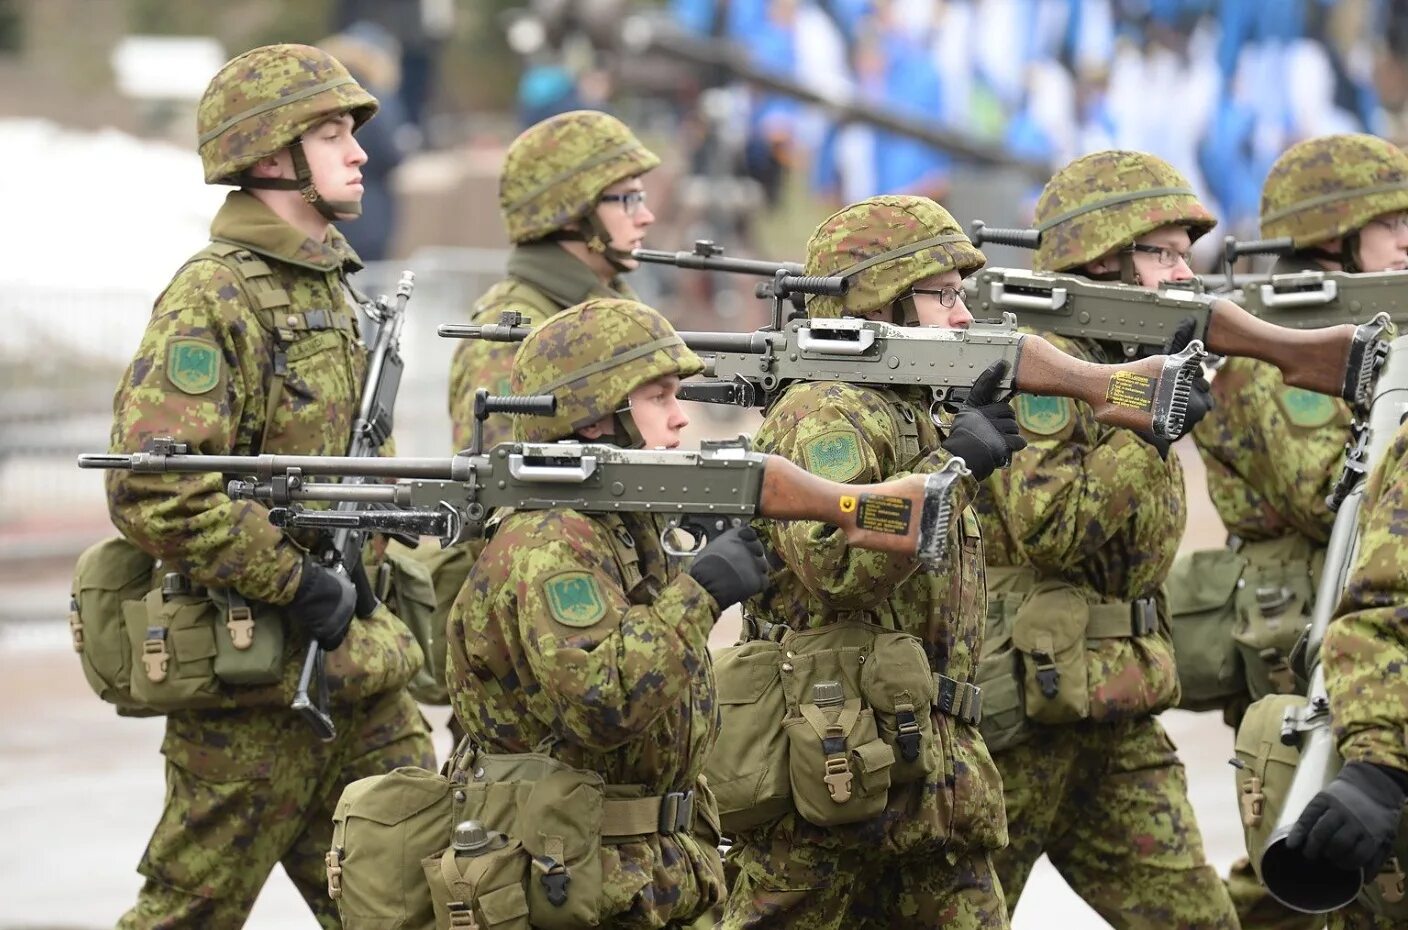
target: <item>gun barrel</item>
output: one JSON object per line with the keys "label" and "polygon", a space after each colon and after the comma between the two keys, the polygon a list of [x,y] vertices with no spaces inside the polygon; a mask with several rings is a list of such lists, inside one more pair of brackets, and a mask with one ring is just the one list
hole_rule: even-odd
{"label": "gun barrel", "polygon": [[639,261],[688,269],[740,274],[771,278],[780,270],[789,274],[800,275],[806,271],[801,263],[744,259],[721,256],[706,256],[695,252],[634,249],[630,255]]}
{"label": "gun barrel", "polygon": [[127,454],[80,454],[77,461],[78,467],[84,469],[132,469],[134,456]]}
{"label": "gun barrel", "polygon": [[466,457],[381,458],[356,456],[314,456],[265,454],[256,456],[183,454],[167,454],[141,452],[124,455],[104,454],[84,454],[79,457],[80,468],[126,469],[140,473],[218,473],[251,476],[267,479],[290,472],[311,476],[463,480],[474,468]]}
{"label": "gun barrel", "polygon": [[501,342],[521,342],[531,331],[531,327],[517,326],[506,326],[499,324],[440,324],[437,328],[437,335],[444,338],[473,339]]}
{"label": "gun barrel", "polygon": [[771,334],[766,332],[738,333],[698,331],[684,331],[677,333],[689,348],[698,353],[722,353],[761,354],[767,351]]}

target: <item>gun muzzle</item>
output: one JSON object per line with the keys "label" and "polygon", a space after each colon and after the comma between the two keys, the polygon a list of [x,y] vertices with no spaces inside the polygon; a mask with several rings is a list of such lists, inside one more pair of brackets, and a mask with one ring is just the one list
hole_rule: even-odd
{"label": "gun muzzle", "polygon": [[80,454],[77,460],[78,467],[84,469],[117,469],[124,470],[133,469],[133,456],[126,454]]}
{"label": "gun muzzle", "polygon": [[970,238],[976,248],[986,243],[1009,246],[1019,248],[1034,250],[1039,246],[1041,233],[1038,229],[989,227],[982,220],[974,220],[970,226]]}
{"label": "gun muzzle", "polygon": [[521,342],[531,331],[531,327],[517,326],[506,326],[496,323],[492,324],[440,324],[437,328],[437,335],[444,338],[473,339],[502,342]]}

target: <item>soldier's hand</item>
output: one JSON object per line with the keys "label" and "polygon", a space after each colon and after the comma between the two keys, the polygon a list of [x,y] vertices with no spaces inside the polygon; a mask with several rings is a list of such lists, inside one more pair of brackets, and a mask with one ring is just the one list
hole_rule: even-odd
{"label": "soldier's hand", "polygon": [[1211,394],[1210,384],[1206,378],[1199,376],[1192,383],[1189,399],[1182,430],[1173,440],[1162,438],[1149,431],[1139,430],[1134,431],[1139,437],[1158,451],[1161,459],[1167,460],[1169,450],[1173,441],[1186,435],[1214,408],[1214,400]]}
{"label": "soldier's hand", "polygon": [[1007,360],[999,360],[988,367],[976,380],[967,400],[956,414],[948,436],[941,445],[951,454],[962,458],[977,480],[982,481],[995,470],[1010,463],[1012,454],[1026,447],[1027,441],[1020,433],[1010,402],[995,400],[1000,382],[1008,370]]}
{"label": "soldier's hand", "polygon": [[763,591],[768,583],[769,566],[762,543],[752,526],[745,525],[727,530],[708,542],[694,559],[688,572],[714,599],[722,610]]}
{"label": "soldier's hand", "polygon": [[1405,795],[1401,782],[1408,779],[1408,773],[1399,773],[1397,778],[1384,767],[1364,762],[1348,762],[1329,785],[1311,800],[1287,837],[1287,848],[1300,850],[1307,860],[1330,860],[1350,868],[1363,868],[1370,877],[1377,873],[1390,854],[1399,826]]}
{"label": "soldier's hand", "polygon": [[355,586],[343,572],[328,569],[310,558],[305,558],[298,588],[293,599],[285,608],[288,616],[301,625],[326,651],[334,651],[340,646],[350,625],[358,600]]}

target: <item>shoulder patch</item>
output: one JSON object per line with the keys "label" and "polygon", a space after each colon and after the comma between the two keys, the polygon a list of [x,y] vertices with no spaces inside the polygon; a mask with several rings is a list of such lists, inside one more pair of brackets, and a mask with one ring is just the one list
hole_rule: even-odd
{"label": "shoulder patch", "polygon": [[606,616],[607,606],[596,578],[591,572],[576,570],[554,574],[542,583],[550,614],[555,621],[568,627],[585,628],[594,626]]}
{"label": "shoulder patch", "polygon": [[203,394],[214,388],[220,379],[221,367],[221,352],[215,344],[207,340],[194,338],[180,338],[169,341],[166,358],[166,375],[171,384],[184,393],[195,395]]}
{"label": "shoulder patch", "polygon": [[1283,387],[1279,394],[1280,403],[1288,419],[1293,425],[1304,428],[1318,428],[1331,422],[1337,414],[1337,408],[1333,398],[1326,395],[1294,387]]}
{"label": "shoulder patch", "polygon": [[1013,401],[1017,422],[1021,428],[1036,435],[1045,436],[1055,435],[1065,429],[1073,420],[1072,403],[1068,398],[1019,394]]}
{"label": "shoulder patch", "polygon": [[806,470],[818,476],[839,482],[846,482],[858,475],[865,466],[856,433],[850,430],[839,429],[825,432],[811,439],[804,444],[801,451]]}

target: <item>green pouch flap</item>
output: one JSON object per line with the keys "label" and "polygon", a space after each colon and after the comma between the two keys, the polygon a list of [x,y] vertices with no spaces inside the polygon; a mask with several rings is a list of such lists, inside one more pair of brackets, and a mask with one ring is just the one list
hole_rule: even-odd
{"label": "green pouch flap", "polygon": [[787,773],[787,742],[781,726],[786,707],[779,667],[782,660],[782,646],[770,641],[756,639],[717,651],[713,661],[720,717],[719,740],[706,760],[704,773],[717,798],[723,828],[732,835],[782,816],[790,807],[790,783]]}
{"label": "green pouch flap", "polygon": [[1247,562],[1239,553],[1223,548],[1195,552],[1177,559],[1165,583],[1170,611],[1171,631],[1180,686],[1180,708],[1192,710],[1219,708],[1230,698],[1245,691],[1243,668],[1233,636],[1237,620],[1237,597]]}
{"label": "green pouch flap", "polygon": [[853,748],[851,751],[856,761],[859,771],[865,774],[872,774],[883,770],[893,765],[895,761],[895,755],[890,746],[882,740],[876,740]]}
{"label": "green pouch flap", "polygon": [[79,655],[85,678],[93,691],[104,701],[129,710],[142,706],[131,697],[132,654],[126,624],[124,602],[135,602],[135,609],[141,609],[141,600],[152,587],[155,561],[123,537],[106,538],[85,550],[77,560],[71,590],[70,627],[74,648]]}
{"label": "green pouch flap", "polygon": [[478,905],[489,928],[496,930],[519,918],[523,919],[522,926],[527,928],[529,909],[526,895],[522,885],[500,888],[480,896],[478,900]]}
{"label": "green pouch flap", "polygon": [[[604,784],[600,774],[564,767],[533,783],[530,792],[519,807],[516,832],[533,862],[527,888],[531,925],[542,930],[572,930],[599,924],[603,892],[603,876],[600,851],[604,805]],[[563,899],[554,901],[553,879],[564,872],[569,878]]]}
{"label": "green pouch flap", "polygon": [[1089,602],[1079,589],[1063,581],[1047,580],[1036,583],[1013,618],[1012,643],[1022,655],[1025,706],[1028,719],[1042,724],[1063,724],[1088,718],[1090,711],[1085,635],[1089,620]]}
{"label": "green pouch flap", "polygon": [[[216,677],[226,684],[237,686],[259,686],[282,682],[285,666],[285,621],[282,613],[276,606],[252,601],[241,606],[248,611],[248,620],[252,625],[245,631],[238,626],[246,619],[242,614],[231,615],[228,591],[211,589],[209,596],[216,612],[213,621],[215,647],[214,668]],[[248,643],[242,649],[240,642]]]}
{"label": "green pouch flap", "polygon": [[1282,723],[1288,710],[1303,710],[1307,699],[1297,695],[1268,695],[1250,705],[1237,730],[1235,742],[1235,755],[1240,765],[1234,768],[1237,797],[1247,849],[1256,873],[1260,877],[1261,857],[1271,833],[1279,817],[1299,759],[1298,747],[1285,745],[1280,738]]}
{"label": "green pouch flap", "polygon": [[384,781],[379,790],[363,793],[349,810],[349,816],[361,817],[386,826],[396,825],[420,813],[435,804],[444,800],[450,791],[447,780],[437,773],[413,767],[402,767],[382,777]]}
{"label": "green pouch flap", "polygon": [[1246,561],[1240,554],[1225,548],[1198,551],[1179,557],[1175,562],[1165,582],[1170,614],[1176,619],[1181,616],[1219,609],[1232,600],[1246,566]]}
{"label": "green pouch flap", "polygon": [[937,696],[937,685],[922,643],[917,637],[901,632],[880,632],[875,635],[871,651],[861,669],[861,694],[873,711],[881,739],[893,749],[894,767],[890,774],[893,783],[902,784],[921,780],[936,769],[938,758],[931,711]]}

